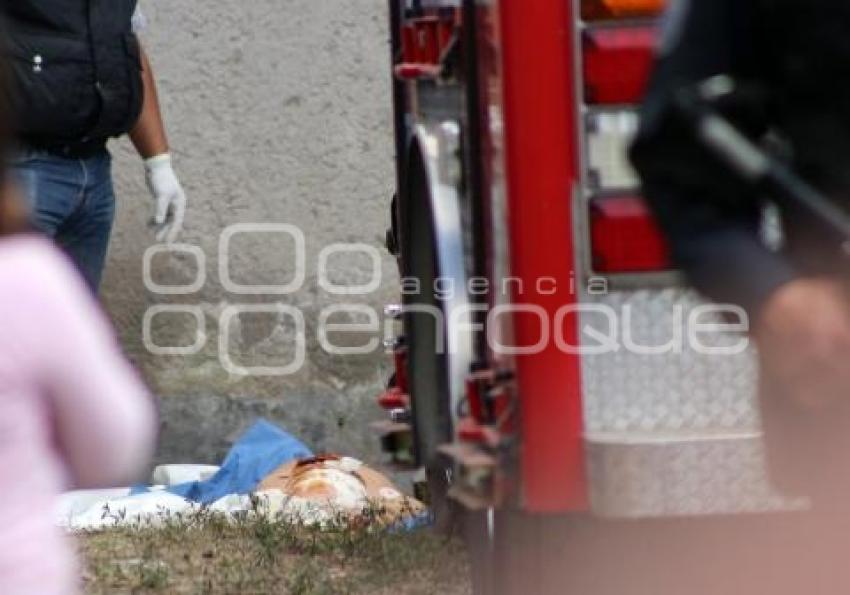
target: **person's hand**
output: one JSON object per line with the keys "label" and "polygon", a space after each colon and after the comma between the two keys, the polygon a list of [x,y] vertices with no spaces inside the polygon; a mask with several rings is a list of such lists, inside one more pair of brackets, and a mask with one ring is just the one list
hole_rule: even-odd
{"label": "person's hand", "polygon": [[782,287],[766,303],[761,313],[755,331],[764,373],[768,374],[773,385],[778,387],[804,409],[819,410],[850,399],[850,295],[838,281],[818,279],[794,281]]}
{"label": "person's hand", "polygon": [[173,169],[170,155],[166,153],[145,160],[146,178],[148,187],[156,202],[155,213],[152,223],[156,230],[156,241],[171,243],[175,242],[181,231],[184,223],[187,201],[185,193]]}

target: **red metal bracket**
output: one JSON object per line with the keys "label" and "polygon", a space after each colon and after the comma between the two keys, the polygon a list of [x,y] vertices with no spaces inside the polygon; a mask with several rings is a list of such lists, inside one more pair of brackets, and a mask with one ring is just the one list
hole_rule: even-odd
{"label": "red metal bracket", "polygon": [[460,441],[473,444],[477,444],[491,449],[495,449],[502,443],[502,434],[495,428],[481,424],[471,417],[467,417],[460,420],[458,424],[457,434]]}
{"label": "red metal bracket", "polygon": [[436,78],[441,74],[441,67],[438,65],[419,63],[402,63],[394,66],[394,74],[397,79],[406,81],[423,79]]}
{"label": "red metal bracket", "polygon": [[397,387],[387,389],[378,399],[379,406],[388,411],[399,409],[407,409],[410,405],[410,396]]}

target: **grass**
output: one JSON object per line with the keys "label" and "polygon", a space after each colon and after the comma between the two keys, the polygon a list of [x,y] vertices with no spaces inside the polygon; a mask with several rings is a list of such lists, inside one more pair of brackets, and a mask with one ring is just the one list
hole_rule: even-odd
{"label": "grass", "polygon": [[190,516],[166,519],[158,528],[118,528],[104,532],[80,535],[80,546],[85,563],[84,580],[86,593],[203,593],[323,595],[349,594],[408,595],[458,595],[470,593],[465,553],[461,543],[427,531],[397,532],[365,523],[335,522],[323,527],[312,527],[260,516],[248,516],[234,521],[219,515],[203,513]]}

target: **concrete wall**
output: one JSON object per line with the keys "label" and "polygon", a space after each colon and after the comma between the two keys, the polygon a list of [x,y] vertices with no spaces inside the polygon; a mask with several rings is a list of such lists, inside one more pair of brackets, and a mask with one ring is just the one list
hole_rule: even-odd
{"label": "concrete wall", "polygon": [[[142,274],[143,255],[154,240],[145,225],[152,209],[139,160],[124,140],[114,145],[119,212],[103,294],[127,350],[163,401],[163,435],[160,460],[216,461],[237,433],[258,414],[278,420],[318,450],[331,450],[375,458],[375,444],[365,425],[378,414],[372,401],[387,375],[386,355],[379,349],[367,356],[331,356],[318,346],[316,322],[321,309],[331,303],[354,302],[377,308],[396,298],[394,262],[383,256],[381,288],[363,297],[335,298],[317,286],[318,252],[334,243],[364,243],[382,251],[393,177],[386,0],[140,0],[150,24],[142,37],[156,71],[177,169],[189,196],[190,209],[183,241],[200,248],[207,257],[207,282],[197,294],[178,296],[158,295],[146,289]],[[305,314],[308,356],[300,372],[284,377],[245,377],[227,373],[218,357],[219,317],[229,304],[293,305]],[[285,223],[300,227],[306,238],[306,283],[293,295],[242,296],[225,291],[218,275],[219,236],[227,226],[242,223]],[[285,235],[241,234],[233,238],[229,269],[234,283],[260,285],[286,284],[295,274],[294,242]],[[155,305],[188,305],[202,309],[207,325],[207,344],[199,354],[181,357],[152,355],[141,342],[144,312]],[[261,314],[239,317],[230,328],[232,359],[245,366],[280,365],[292,360],[295,328],[290,317]],[[195,322],[190,314],[161,314],[154,319],[152,338],[160,345],[189,345],[195,340]],[[160,284],[189,284],[198,273],[192,256],[162,253],[152,260],[153,279]],[[371,275],[371,264],[364,254],[331,258],[329,276],[334,283],[364,283]],[[346,337],[354,346],[368,337]]]}

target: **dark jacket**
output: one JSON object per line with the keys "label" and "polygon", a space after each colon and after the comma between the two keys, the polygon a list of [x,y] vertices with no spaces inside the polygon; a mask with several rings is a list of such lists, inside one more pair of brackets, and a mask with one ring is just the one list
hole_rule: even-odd
{"label": "dark jacket", "polygon": [[764,302],[779,286],[801,276],[845,273],[835,240],[822,235],[817,223],[787,209],[780,211],[786,244],[779,250],[766,246],[761,234],[763,207],[770,199],[736,177],[731,171],[698,145],[690,129],[674,107],[673,96],[680,89],[719,74],[730,74],[742,85],[763,88],[765,101],[728,112],[730,119],[756,139],[770,131],[772,137],[783,139],[793,168],[806,179],[841,204],[850,207],[850,4],[844,0],[676,0],[667,16],[659,58],[642,113],[641,127],[631,157],[643,180],[645,194],[670,240],[674,258],[699,290],[718,301],[741,304],[755,316]]}
{"label": "dark jacket", "polygon": [[121,135],[131,129],[140,114],[143,99],[142,68],[139,43],[130,27],[137,0],[0,0],[0,9],[6,22],[6,48],[9,55],[15,123],[18,134],[32,145],[57,146],[104,142],[108,137]]}

